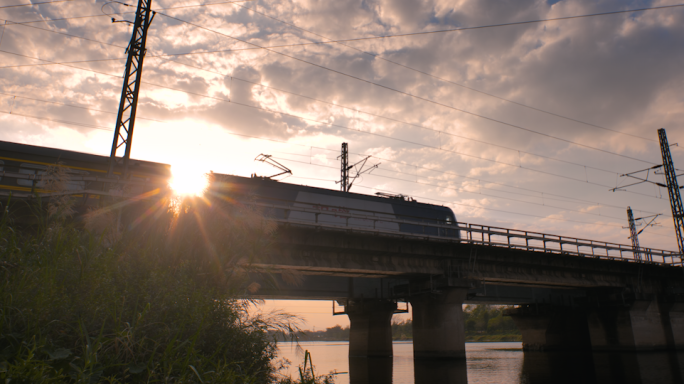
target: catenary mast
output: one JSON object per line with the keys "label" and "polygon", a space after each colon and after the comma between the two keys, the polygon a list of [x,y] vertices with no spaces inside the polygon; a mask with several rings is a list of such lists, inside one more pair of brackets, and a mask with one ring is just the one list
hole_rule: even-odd
{"label": "catenary mast", "polygon": [[[116,165],[123,165],[121,172],[120,180],[126,180],[133,136],[138,97],[141,82],[144,56],[146,52],[146,42],[147,32],[155,13],[151,8],[152,0],[139,0],[131,39],[126,51],[128,54],[125,71],[122,91],[110,157],[110,165],[108,175],[113,177]],[[123,152],[122,157],[117,156],[122,148]]]}

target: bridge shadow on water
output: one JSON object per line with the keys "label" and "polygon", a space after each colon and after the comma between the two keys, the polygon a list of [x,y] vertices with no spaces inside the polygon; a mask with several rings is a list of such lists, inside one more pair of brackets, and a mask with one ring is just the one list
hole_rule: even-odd
{"label": "bridge shadow on water", "polygon": [[[467,372],[466,360],[439,360],[435,361],[415,360],[413,364],[415,384],[451,383],[456,384],[468,383]],[[406,382],[408,378],[397,378],[393,378],[393,363],[392,358],[350,358],[349,363],[350,384],[392,384],[394,379],[398,382]]]}
{"label": "bridge shadow on water", "polygon": [[[349,358],[349,374],[350,384],[385,384],[400,383],[431,384],[435,383],[452,384],[468,384],[469,375],[472,383],[496,383],[545,384],[549,383],[560,384],[592,383],[603,384],[641,384],[684,383],[684,352],[648,352],[632,353],[575,351],[571,352],[524,352],[522,366],[514,381],[509,381],[512,372],[502,372],[495,369],[468,369],[468,360],[413,360],[413,377],[393,377],[393,358]],[[498,380],[504,376],[508,378],[504,381]]]}
{"label": "bridge shadow on water", "polygon": [[684,371],[684,352],[641,352],[637,353],[619,352],[590,352],[576,351],[574,352],[525,352],[524,355],[520,383],[530,384],[543,383],[585,383],[610,384],[683,383]]}

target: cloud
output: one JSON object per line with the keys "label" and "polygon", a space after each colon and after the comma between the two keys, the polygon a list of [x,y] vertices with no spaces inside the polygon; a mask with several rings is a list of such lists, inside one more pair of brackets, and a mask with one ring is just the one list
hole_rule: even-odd
{"label": "cloud", "polygon": [[[136,157],[172,160],[179,151],[208,163],[205,168],[249,175],[254,156],[268,150],[290,159],[295,176],[329,181],[297,180],[333,189],[340,142],[349,142],[350,152],[382,158],[380,168],[355,184],[356,192],[393,191],[438,204],[449,204],[464,221],[624,241],[626,205],[647,212],[668,212],[668,203],[650,186],[637,186],[616,194],[608,190],[626,181],[618,175],[660,162],[656,130],[666,126],[671,144],[681,140],[684,99],[679,91],[684,84],[681,70],[684,8],[406,37],[265,49],[257,48],[347,38],[430,31],[586,14],[643,7],[642,2],[609,0],[601,2],[524,0],[392,1],[261,0],[239,5],[228,4],[164,10],[157,15],[149,32],[138,113],[136,127]],[[1,9],[0,18],[14,22],[46,20],[28,25],[7,24],[0,45],[0,67],[65,62],[80,63],[0,68],[0,110],[16,115],[1,114],[0,139],[107,154],[112,137],[91,127],[113,127],[121,91],[125,52],[132,28],[124,23],[112,24],[105,13],[131,12],[129,8],[97,0]],[[643,240],[657,248],[676,248],[667,224]],[[157,9],[181,5],[175,0],[154,2]],[[672,147],[676,165],[684,160],[683,151]],[[56,21],[47,20],[91,15],[98,16]],[[196,24],[179,22],[165,14]],[[114,15],[131,20],[132,14]]]}

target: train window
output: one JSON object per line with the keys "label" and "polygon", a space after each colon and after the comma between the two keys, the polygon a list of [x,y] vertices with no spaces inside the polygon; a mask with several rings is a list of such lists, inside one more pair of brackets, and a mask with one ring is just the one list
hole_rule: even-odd
{"label": "train window", "polygon": [[[36,175],[35,180],[27,179],[18,179],[17,183],[22,186],[29,187],[33,187],[35,182],[35,187],[40,188],[44,188],[45,182],[42,177],[46,172],[48,167],[44,165],[25,163],[20,164],[19,173],[21,174]],[[81,190],[85,189],[85,181],[79,180],[68,180],[64,185],[66,190]],[[89,174],[87,171],[77,170],[67,168],[66,171],[68,177],[81,176],[85,176]]]}
{"label": "train window", "polygon": [[17,179],[17,184],[21,186],[29,187],[33,187],[35,181],[35,187],[42,187],[43,183],[38,175],[43,175],[47,169],[47,166],[44,165],[25,163],[20,164],[19,173],[21,174],[34,175],[35,179]]}
{"label": "train window", "polygon": [[447,216],[445,221],[446,223],[446,225],[451,225],[452,223],[451,218],[448,216]]}
{"label": "train window", "polygon": [[72,178],[66,184],[66,189],[71,190],[85,190],[86,182],[82,180],[74,180],[78,177],[83,177],[89,175],[89,172],[81,170],[76,170],[68,168],[66,173]]}

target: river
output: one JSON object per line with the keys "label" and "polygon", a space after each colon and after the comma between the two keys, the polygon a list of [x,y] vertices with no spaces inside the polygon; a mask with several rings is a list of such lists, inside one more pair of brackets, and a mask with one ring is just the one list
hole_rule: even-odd
{"label": "river", "polygon": [[278,343],[279,357],[291,361],[292,365],[282,373],[298,378],[297,366],[303,362],[303,350],[308,350],[311,354],[317,375],[334,371],[340,372],[335,377],[335,384],[392,384],[420,384],[427,383],[466,384],[513,383],[520,384],[573,383],[621,383],[647,384],[683,383],[684,371],[684,353],[649,352],[641,353],[609,353],[573,352],[555,353],[523,352],[521,342],[499,343],[466,343],[466,361],[418,362],[414,364],[412,349],[412,342],[393,343],[394,358],[390,359],[362,359],[348,360],[348,342],[300,342],[301,352],[289,342]]}

